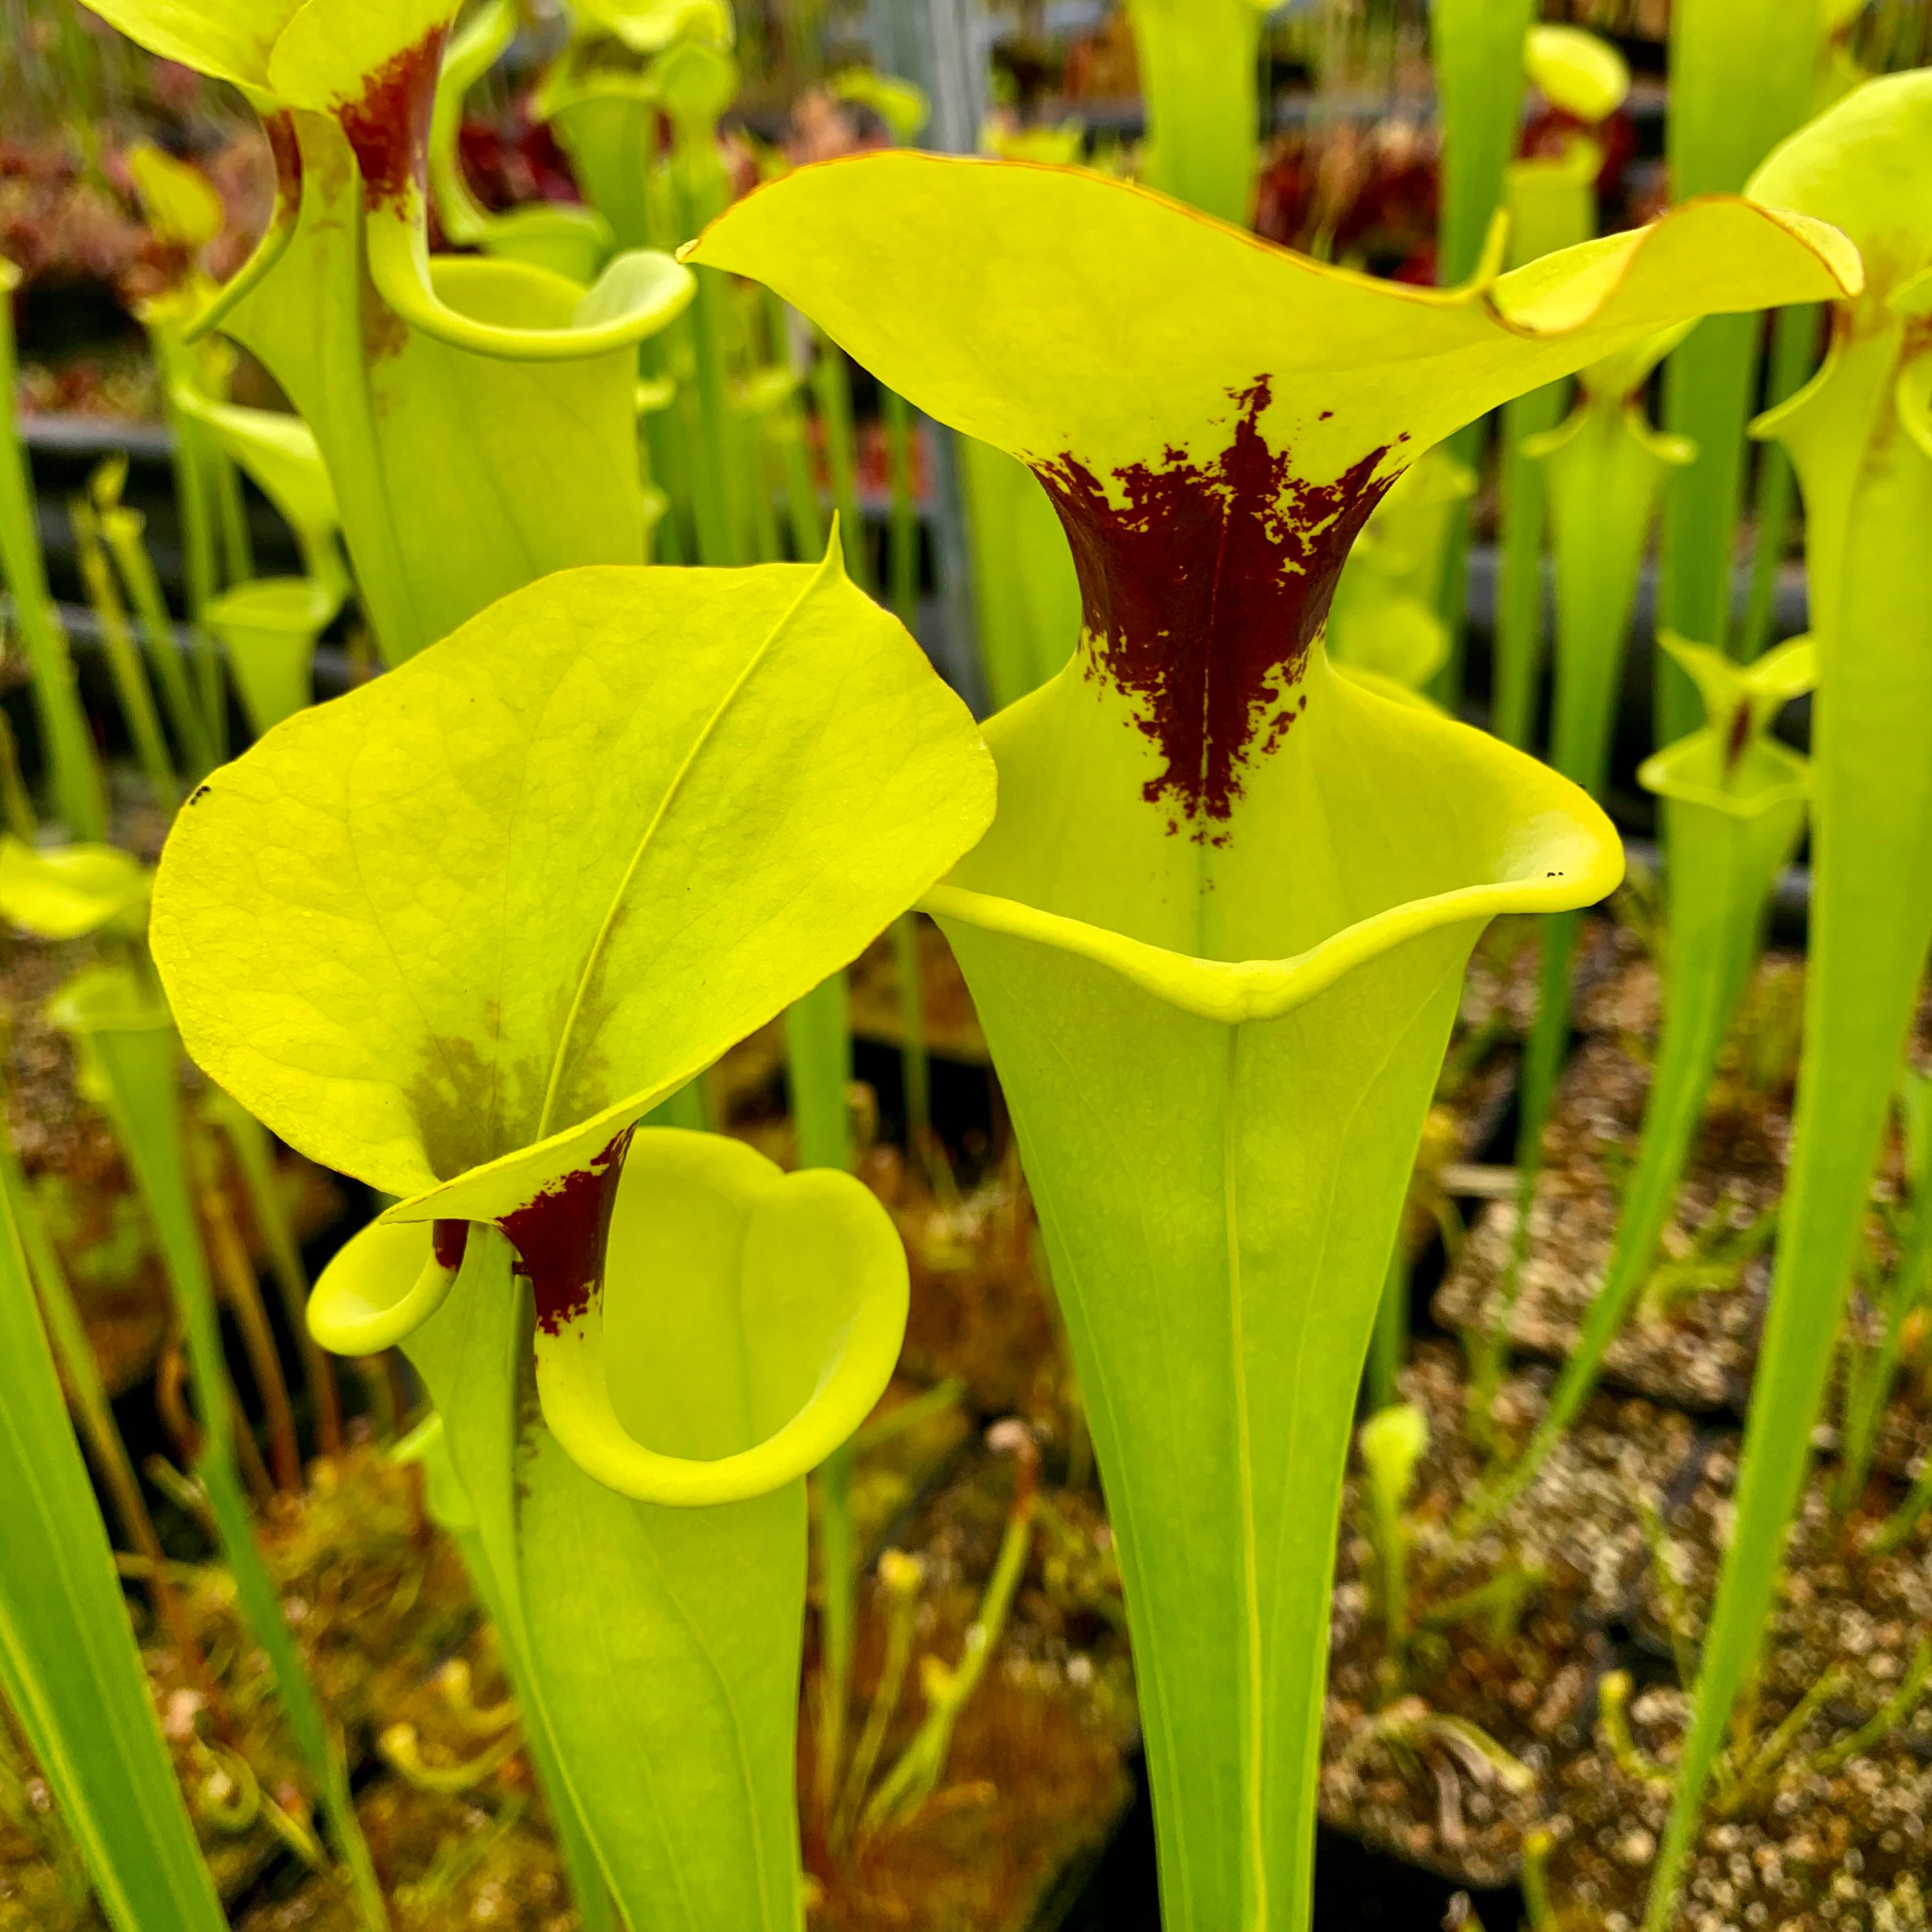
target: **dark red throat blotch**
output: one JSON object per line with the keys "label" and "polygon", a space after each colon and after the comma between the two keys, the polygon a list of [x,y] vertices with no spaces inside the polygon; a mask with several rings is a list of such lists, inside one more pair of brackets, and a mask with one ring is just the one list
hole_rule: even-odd
{"label": "dark red throat blotch", "polygon": [[556,1335],[586,1310],[602,1282],[610,1219],[632,1129],[626,1128],[585,1167],[562,1177],[524,1206],[504,1216],[500,1225],[517,1252],[516,1271],[531,1282],[538,1330]]}
{"label": "dark red throat blotch", "polygon": [[425,177],[429,136],[436,81],[448,30],[446,24],[435,26],[415,44],[400,51],[366,76],[362,95],[338,108],[340,124],[357,159],[363,179],[365,204],[370,208],[402,202],[412,188],[420,187]]}
{"label": "dark red throat blotch", "polygon": [[1736,704],[1730,722],[1724,752],[1724,766],[1727,776],[1734,772],[1748,742],[1753,718],[1752,708],[1748,700]]}
{"label": "dark red throat blotch", "polygon": [[468,1220],[456,1219],[438,1219],[432,1222],[432,1252],[437,1265],[452,1272],[460,1269],[466,1250],[470,1228]]}
{"label": "dark red throat blotch", "polygon": [[1160,468],[1138,464],[1114,472],[1112,490],[1070,452],[1034,466],[1067,531],[1082,591],[1091,674],[1103,676],[1138,701],[1138,727],[1160,748],[1164,768],[1144,788],[1149,802],[1167,804],[1197,839],[1220,838],[1205,821],[1228,821],[1246,763],[1280,742],[1305,702],[1297,689],[1352,543],[1391,480],[1374,476],[1388,446],[1376,448],[1330,483],[1312,484],[1294,475],[1289,453],[1272,450],[1257,425],[1271,400],[1271,377],[1228,393],[1238,407],[1232,442],[1214,459],[1198,460],[1170,446]]}

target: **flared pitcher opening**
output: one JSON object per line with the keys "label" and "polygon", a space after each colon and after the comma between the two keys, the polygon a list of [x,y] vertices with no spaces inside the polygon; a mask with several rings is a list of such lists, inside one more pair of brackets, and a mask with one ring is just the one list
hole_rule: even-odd
{"label": "flared pitcher opening", "polygon": [[605,1484],[645,1502],[689,1506],[741,1501],[799,1478],[857,1427],[888,1382],[902,1336],[908,1295],[908,1264],[892,1222],[853,1176],[820,1169],[788,1176],[757,1151],[722,1136],[646,1129],[634,1137],[616,1195],[601,1288],[583,1306],[537,1324],[536,1382],[547,1424],[574,1460]]}
{"label": "flared pitcher opening", "polygon": [[1317,638],[1296,680],[1292,728],[1252,746],[1240,768],[1240,788],[1225,820],[1180,819],[1144,795],[1159,754],[1140,731],[1130,698],[1090,675],[1090,660],[1077,659],[1052,683],[992,722],[986,731],[1000,771],[1000,808],[993,829],[929,902],[946,915],[1018,932],[1106,961],[1178,1001],[1231,1018],[1286,1010],[1352,965],[1434,927],[1511,910],[1552,910],[1594,902],[1613,888],[1622,873],[1622,848],[1612,825],[1585,794],[1546,767],[1476,730],[1369,692],[1333,670]]}
{"label": "flared pitcher opening", "polygon": [[1328,674],[1320,640],[1341,565],[1379,498],[1424,452],[1495,405],[1698,316],[1830,295],[1856,283],[1857,257],[1834,230],[1724,196],[1691,202],[1652,226],[1564,250],[1504,276],[1489,262],[1462,287],[1427,290],[1374,280],[1270,245],[1156,194],[1084,170],[891,152],[807,167],[740,201],[682,252],[686,260],[758,278],[801,308],[881,380],[940,420],[1028,464],[1055,503],[1078,568],[1084,610],[1082,649],[1065,673],[988,727],[1002,788],[995,827],[928,905],[1102,958],[1200,1010],[1233,1014],[1298,998],[1405,934],[1460,919],[1586,904],[1615,884],[1622,862],[1611,829],[1580,792],[1449,722],[1408,715]]}

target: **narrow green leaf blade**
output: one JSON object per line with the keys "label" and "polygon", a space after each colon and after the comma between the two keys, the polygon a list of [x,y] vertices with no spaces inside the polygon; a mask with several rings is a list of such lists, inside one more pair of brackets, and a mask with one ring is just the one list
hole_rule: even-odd
{"label": "narrow green leaf blade", "polygon": [[1806,991],[1805,1047],[1773,1282],[1738,1478],[1736,1519],[1706,1634],[1693,1717],[1646,1911],[1648,1932],[1670,1925],[1712,1768],[1728,1739],[1731,1710],[1758,1660],[1774,1597],[1787,1526],[1798,1503],[1886,1130],[1892,1091],[1932,934],[1932,603],[1918,563],[1932,521],[1932,441],[1925,424],[1932,366],[1917,309],[1932,260],[1927,189],[1932,181],[1932,75],[1922,70],[1868,83],[1776,150],[1750,183],[1750,193],[1838,219],[1862,249],[1871,278],[1861,298],[1840,308],[1827,362],[1806,389],[1762,424],[1790,450],[1803,490],[1817,680],[1813,740],[1814,887]]}
{"label": "narrow green leaf blade", "polygon": [[[1671,16],[1668,155],[1672,200],[1742,190],[1750,171],[1811,112],[1828,44],[1818,0],[1679,0]],[[1736,531],[1743,475],[1744,430],[1754,386],[1761,330],[1758,316],[1710,317],[1672,356],[1664,376],[1665,423],[1696,446],[1696,458],[1665,506],[1660,593],[1660,621],[1684,635],[1722,646],[1730,628]],[[1659,660],[1658,743],[1670,742],[1695,726],[1695,696],[1675,667]]]}
{"label": "narrow green leaf blade", "polygon": [[1252,210],[1258,154],[1261,9],[1251,0],[1130,0],[1129,8],[1149,124],[1143,169],[1148,184],[1237,226],[1246,227]]}
{"label": "narrow green leaf blade", "polygon": [[1526,0],[1431,0],[1430,34],[1444,124],[1444,184],[1439,232],[1441,256],[1438,279],[1446,285],[1460,282],[1474,272],[1492,214],[1502,202],[1504,171],[1515,144],[1525,82],[1526,36],[1538,10]]}
{"label": "narrow green leaf blade", "polygon": [[4,1524],[4,1562],[0,1562],[0,1686],[19,1718],[85,1861],[102,1909],[117,1932],[220,1932],[225,1923],[169,1761],[134,1641],[106,1532],[71,1430],[8,1203],[0,1197],[0,1524]]}

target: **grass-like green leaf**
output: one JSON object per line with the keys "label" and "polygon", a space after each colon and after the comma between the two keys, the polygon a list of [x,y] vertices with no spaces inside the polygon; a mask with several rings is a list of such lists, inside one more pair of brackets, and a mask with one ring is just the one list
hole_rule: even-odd
{"label": "grass-like green leaf", "polygon": [[64,1826],[79,1846],[103,1911],[116,1932],[220,1932],[226,1924],[174,1776],[133,1637],[106,1534],[70,1425],[6,1195],[0,1190],[0,1523],[4,1523],[5,1562],[0,1564],[0,1684],[48,1779]]}
{"label": "grass-like green leaf", "polygon": [[1130,0],[1127,11],[1132,29],[1148,124],[1143,167],[1148,184],[1236,225],[1246,226],[1252,206],[1258,155],[1260,30],[1266,0]]}
{"label": "grass-like green leaf", "polygon": [[21,277],[14,264],[0,257],[0,395],[7,400],[0,413],[0,581],[10,597],[32,677],[35,710],[47,763],[52,806],[74,837],[91,841],[105,838],[107,826],[106,796],[68,647],[48,584],[35,522],[32,477],[15,430],[13,403],[16,369],[11,301]]}
{"label": "grass-like green leaf", "polygon": [[1932,358],[1922,319],[1932,272],[1932,75],[1921,70],[1868,83],[1784,144],[1752,179],[1750,193],[1838,222],[1864,251],[1870,283],[1842,307],[1830,354],[1813,382],[1757,427],[1789,451],[1803,493],[1817,682],[1813,733],[1814,880],[1802,1064],[1774,1279],[1738,1476],[1736,1519],[1706,1640],[1694,1716],[1647,1910],[1652,1932],[1669,1924],[1712,1765],[1725,1742],[1732,1705],[1759,1658],[1789,1522],[1797,1504],[1859,1244],[1898,1063],[1932,934],[1932,604],[1920,562],[1932,521]]}
{"label": "grass-like green leaf", "polygon": [[[1670,108],[1666,134],[1672,200],[1739,190],[1765,155],[1813,112],[1830,46],[1830,10],[1811,0],[1763,5],[1756,0],[1688,0],[1672,8],[1670,47]],[[1660,622],[1678,634],[1724,648],[1730,628],[1736,530],[1743,468],[1744,424],[1750,408],[1762,327],[1756,316],[1709,318],[1674,352],[1664,374],[1664,419],[1667,430],[1688,438],[1696,454],[1665,505],[1659,593]],[[1672,663],[1659,658],[1657,742],[1672,742],[1696,724],[1696,694]]]}

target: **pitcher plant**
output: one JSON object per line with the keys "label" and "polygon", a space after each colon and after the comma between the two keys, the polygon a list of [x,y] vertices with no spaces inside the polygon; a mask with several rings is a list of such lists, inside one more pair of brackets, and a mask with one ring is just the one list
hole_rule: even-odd
{"label": "pitcher plant", "polygon": [[1608,822],[1569,782],[1483,734],[1370,693],[1330,669],[1322,634],[1335,578],[1369,513],[1414,457],[1484,410],[1698,310],[1836,291],[1856,282],[1856,256],[1825,226],[1725,200],[1450,292],[1382,284],[1276,249],[1144,190],[1077,171],[892,153],[807,168],[740,202],[686,253],[696,262],[763,278],[928,414],[1028,461],[1056,503],[1076,556],[1084,611],[1079,649],[1062,672],[986,727],[1001,780],[999,813],[987,838],[926,899],[960,956],[1009,1098],[1072,1343],[1120,1553],[1154,1792],[1165,1923],[1202,1930],[1306,1924],[1337,1502],[1359,1377],[1406,1183],[1471,945],[1493,914],[1588,904],[1616,883],[1622,855]]}
{"label": "pitcher plant", "polygon": [[905,1312],[906,1262],[885,1210],[850,1176],[819,1171],[788,1178],[736,1142],[634,1124],[731,1044],[848,961],[974,842],[991,814],[992,770],[969,718],[903,631],[843,580],[835,542],[824,563],[729,572],[640,567],[560,572],[494,605],[440,646],[346,698],[290,718],[211,781],[178,821],[157,880],[152,943],[190,1048],[210,1074],[294,1146],[400,1198],[318,1282],[310,1322],[325,1345],[355,1354],[404,1341],[431,1389],[484,1553],[520,1697],[619,1909],[632,1924],[792,1932],[800,1915],[793,1762],[805,1581],[804,1473],[860,1422],[890,1376]]}
{"label": "pitcher plant", "polygon": [[1749,667],[1739,667],[1711,647],[1688,644],[1666,634],[1661,640],[1702,691],[1709,719],[1705,728],[1645,761],[1639,779],[1661,800],[1667,824],[1666,884],[1670,944],[1662,1030],[1634,1168],[1623,1196],[1612,1252],[1580,1332],[1528,1447],[1472,1501],[1460,1527],[1472,1532],[1526,1489],[1589,1397],[1608,1350],[1649,1276],[1696,1137],[1722,1046],[1760,951],[1772,892],[1802,833],[1810,782],[1807,760],[1768,736],[1779,711],[1814,684],[1816,656],[1808,640],[1790,640]]}
{"label": "pitcher plant", "polygon": [[219,0],[191,12],[150,0],[105,0],[95,11],[152,50],[238,86],[264,118],[280,184],[275,223],[255,258],[200,309],[186,333],[221,327],[261,358],[316,435],[338,495],[358,589],[386,660],[399,663],[500,596],[548,571],[577,565],[640,562],[646,529],[634,407],[638,341],[671,320],[692,298],[691,278],[662,254],[633,250],[616,255],[590,288],[524,262],[428,254],[428,151],[436,82],[456,5],[442,0],[374,10],[344,0],[304,6]]}

